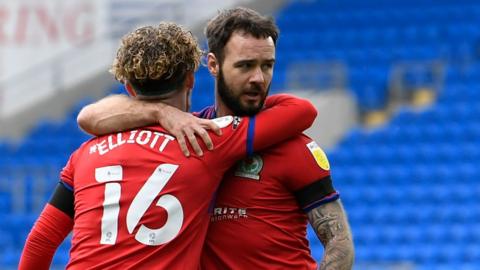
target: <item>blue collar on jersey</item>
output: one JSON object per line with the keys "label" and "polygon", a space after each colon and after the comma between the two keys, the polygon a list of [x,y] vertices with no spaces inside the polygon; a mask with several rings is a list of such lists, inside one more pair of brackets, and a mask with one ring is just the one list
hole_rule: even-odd
{"label": "blue collar on jersey", "polygon": [[217,117],[217,112],[216,114],[215,106],[213,105],[206,107],[199,112],[197,114],[198,117],[206,119],[213,119]]}

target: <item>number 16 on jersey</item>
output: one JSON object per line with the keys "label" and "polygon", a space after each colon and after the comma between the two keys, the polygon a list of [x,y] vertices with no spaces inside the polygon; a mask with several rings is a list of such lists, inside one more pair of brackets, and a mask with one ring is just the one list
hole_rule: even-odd
{"label": "number 16 on jersey", "polygon": [[[100,183],[105,183],[105,188],[103,206],[103,213],[101,221],[101,235],[100,244],[109,245],[115,245],[118,233],[118,219],[120,210],[121,182],[123,179],[123,167],[120,165],[95,168],[95,180]],[[164,208],[167,213],[167,219],[165,224],[161,227],[156,229],[152,229],[142,224],[135,235],[135,239],[139,242],[145,245],[154,246],[164,244],[174,239],[178,234],[182,226],[184,217],[182,204],[176,197],[169,194],[164,194],[157,201],[156,206]],[[171,178],[179,166],[172,164],[160,164],[154,171],[134,198],[127,212],[126,222],[129,235],[133,233],[134,229],[138,225],[140,220],[155,199]]]}

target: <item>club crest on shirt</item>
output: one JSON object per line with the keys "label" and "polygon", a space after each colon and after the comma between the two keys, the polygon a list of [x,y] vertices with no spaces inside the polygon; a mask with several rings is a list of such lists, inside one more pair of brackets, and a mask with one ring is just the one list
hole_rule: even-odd
{"label": "club crest on shirt", "polygon": [[238,162],[235,170],[234,175],[236,176],[253,179],[255,180],[259,180],[260,176],[259,174],[263,167],[263,162],[262,158],[258,155],[254,154],[254,155]]}
{"label": "club crest on shirt", "polygon": [[321,168],[324,170],[330,170],[330,167],[328,159],[325,153],[324,152],[318,145],[315,141],[313,141],[309,143],[308,142],[307,146],[309,150],[312,154],[315,160],[319,166]]}

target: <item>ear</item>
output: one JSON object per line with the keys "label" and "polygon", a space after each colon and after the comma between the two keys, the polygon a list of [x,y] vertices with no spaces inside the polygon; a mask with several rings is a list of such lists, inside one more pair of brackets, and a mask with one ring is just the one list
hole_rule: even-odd
{"label": "ear", "polygon": [[132,97],[136,97],[136,93],[132,86],[129,82],[127,82],[124,84],[127,91]]}
{"label": "ear", "polygon": [[216,77],[218,73],[219,69],[219,65],[218,61],[216,57],[213,53],[208,53],[207,58],[207,66],[209,71],[212,75]]}

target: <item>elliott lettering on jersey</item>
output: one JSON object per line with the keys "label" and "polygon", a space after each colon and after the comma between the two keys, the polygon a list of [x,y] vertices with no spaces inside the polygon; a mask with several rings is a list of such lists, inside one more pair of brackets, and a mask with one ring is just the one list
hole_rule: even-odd
{"label": "elliott lettering on jersey", "polygon": [[161,132],[148,130],[133,130],[128,133],[119,133],[110,135],[105,139],[94,145],[90,147],[89,154],[97,153],[103,155],[116,148],[126,144],[136,144],[148,147],[152,149],[158,149],[159,152],[163,152],[169,142],[170,142],[176,139],[172,136]]}

